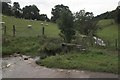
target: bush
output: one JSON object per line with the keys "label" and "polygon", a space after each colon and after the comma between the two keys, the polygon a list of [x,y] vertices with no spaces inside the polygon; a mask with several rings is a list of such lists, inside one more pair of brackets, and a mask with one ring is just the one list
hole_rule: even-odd
{"label": "bush", "polygon": [[2,47],[2,55],[3,57],[6,56],[14,54],[13,53],[13,48],[7,47]]}
{"label": "bush", "polygon": [[44,42],[42,44],[42,45],[39,50],[40,54],[40,55],[42,59],[48,57],[46,56],[56,55],[56,54],[61,52],[61,46],[62,40],[59,38],[48,38],[44,39]]}
{"label": "bush", "polygon": [[46,56],[55,55],[60,52],[61,52],[61,48],[60,44],[51,43],[47,43],[45,44],[41,47],[40,51],[42,58],[44,56],[45,57]]}

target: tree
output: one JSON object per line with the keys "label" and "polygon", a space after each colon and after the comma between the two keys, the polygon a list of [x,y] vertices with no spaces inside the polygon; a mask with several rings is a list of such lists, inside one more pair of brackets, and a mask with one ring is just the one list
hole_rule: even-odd
{"label": "tree", "polygon": [[43,21],[50,21],[46,14],[41,14],[40,16],[40,20]]}
{"label": "tree", "polygon": [[40,10],[34,5],[29,5],[31,6],[26,6],[22,9],[23,11],[23,17],[26,19],[30,19],[34,20],[35,19],[39,20],[40,18],[39,12]]}
{"label": "tree", "polygon": [[80,11],[75,13],[74,15],[74,19],[75,23],[74,26],[76,26],[76,30],[77,30],[82,34],[88,35],[88,34],[92,32],[93,33],[96,29],[96,27],[94,21],[92,20],[93,18],[94,17],[92,12],[85,12],[85,10],[80,10]]}
{"label": "tree", "polygon": [[70,10],[67,10],[65,9],[61,12],[60,17],[58,20],[58,24],[59,28],[61,31],[60,35],[64,40],[66,42],[70,43],[71,41],[74,37],[75,33],[73,25],[74,24],[73,21],[73,16]]}
{"label": "tree", "polygon": [[115,11],[115,16],[114,14],[115,17],[114,18],[117,23],[120,24],[120,6],[118,6]]}
{"label": "tree", "polygon": [[20,18],[22,17],[22,11],[18,2],[14,2],[13,5],[13,13],[15,17]]}
{"label": "tree", "polygon": [[2,13],[5,15],[12,16],[12,12],[11,7],[7,2],[2,2]]}
{"label": "tree", "polygon": [[65,10],[69,10],[69,7],[68,6],[64,6],[62,3],[61,5],[57,5],[53,8],[52,9],[51,15],[52,14],[51,20],[52,22],[56,22],[58,18],[59,18],[61,13],[63,10],[64,9]]}

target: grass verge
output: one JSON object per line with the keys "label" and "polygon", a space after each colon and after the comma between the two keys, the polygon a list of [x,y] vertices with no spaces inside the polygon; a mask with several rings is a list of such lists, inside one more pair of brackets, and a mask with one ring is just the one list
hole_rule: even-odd
{"label": "grass verge", "polygon": [[71,69],[85,70],[94,71],[103,72],[118,73],[118,59],[117,55],[109,55],[102,52],[96,52],[91,51],[89,52],[84,53],[86,52],[79,53],[77,52],[72,52],[68,54],[62,55],[58,55],[49,57],[37,62],[39,64],[43,66],[49,67],[52,68],[56,68]]}

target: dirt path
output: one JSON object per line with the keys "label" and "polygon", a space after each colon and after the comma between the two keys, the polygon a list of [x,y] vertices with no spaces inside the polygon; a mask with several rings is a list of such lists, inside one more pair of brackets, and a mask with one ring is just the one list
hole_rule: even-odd
{"label": "dirt path", "polygon": [[2,77],[5,78],[118,78],[118,75],[113,74],[109,73],[105,73],[91,72],[85,71],[71,70],[55,69],[46,68],[41,66],[36,65],[34,59],[30,58],[29,60],[25,60],[21,57],[11,57],[7,58],[3,58],[3,64],[9,63],[10,65],[9,64],[7,68],[3,68],[2,71],[3,71],[2,74],[3,74]]}

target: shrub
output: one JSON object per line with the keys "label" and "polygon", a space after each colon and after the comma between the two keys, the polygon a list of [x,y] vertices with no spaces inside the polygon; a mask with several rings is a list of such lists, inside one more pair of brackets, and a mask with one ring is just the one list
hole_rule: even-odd
{"label": "shrub", "polygon": [[[61,52],[61,46],[62,40],[59,38],[47,38],[43,40],[45,41],[41,44],[43,44],[40,48],[39,50],[40,54],[40,55],[42,59],[48,57],[46,56],[56,55],[56,54]],[[47,40],[46,41],[46,39],[47,39]]]}

